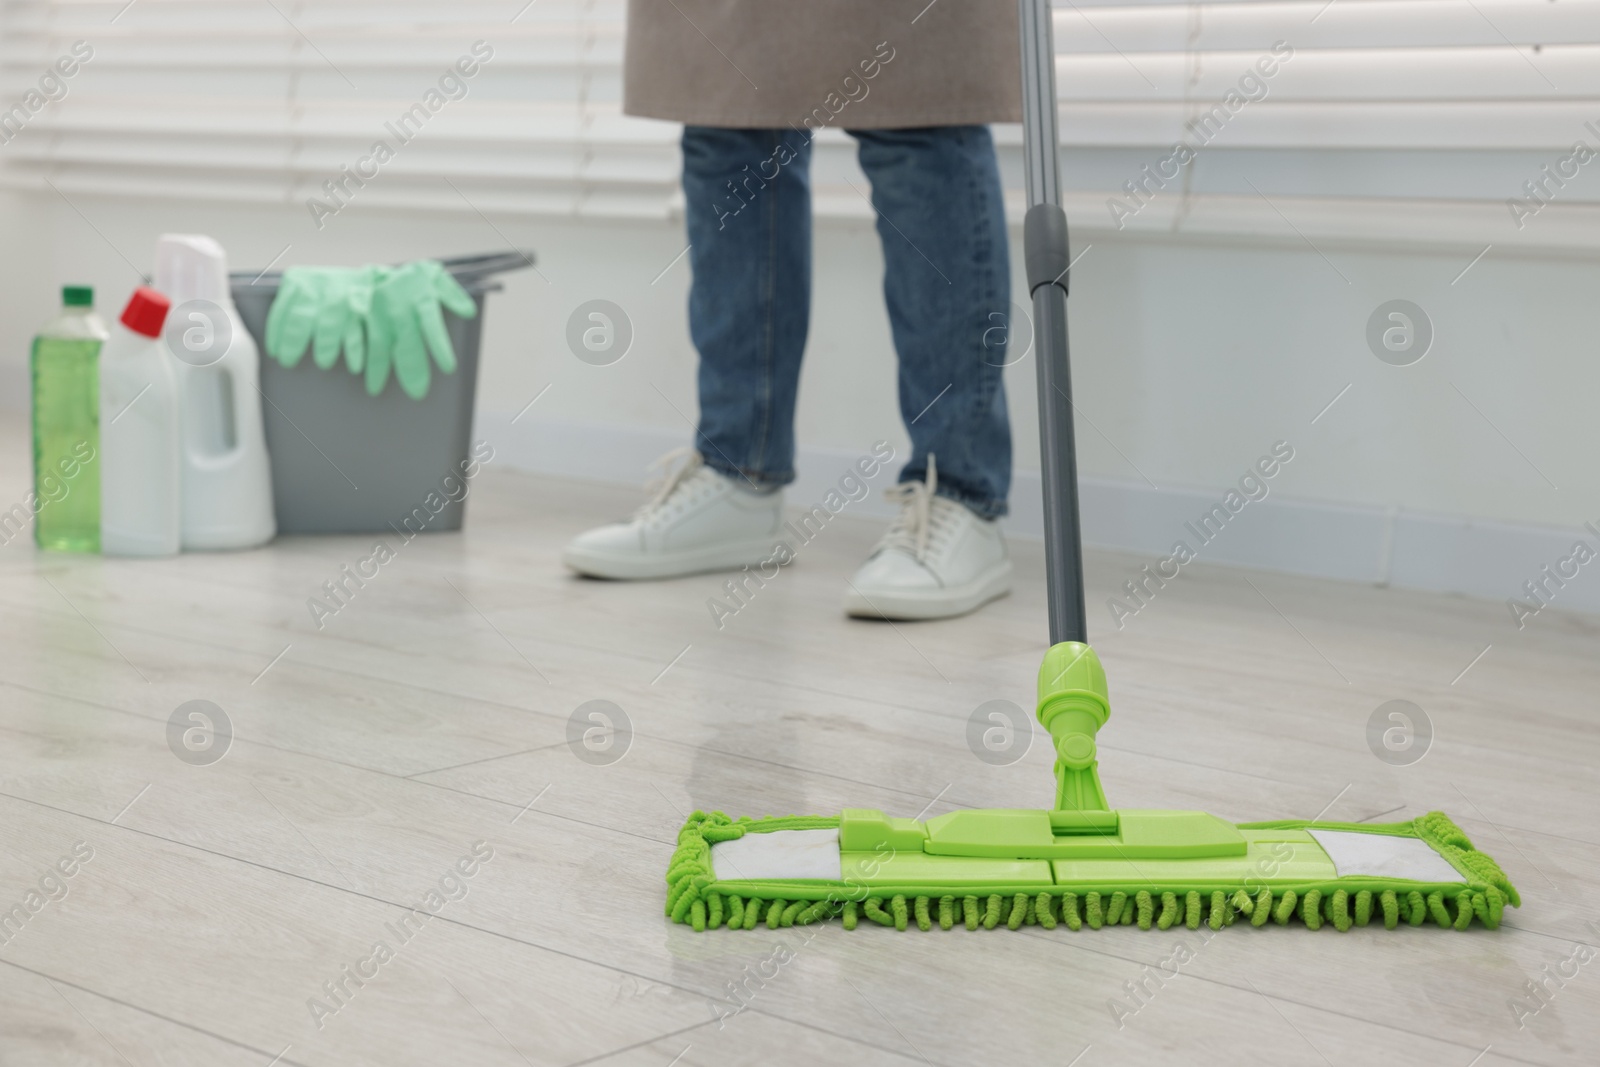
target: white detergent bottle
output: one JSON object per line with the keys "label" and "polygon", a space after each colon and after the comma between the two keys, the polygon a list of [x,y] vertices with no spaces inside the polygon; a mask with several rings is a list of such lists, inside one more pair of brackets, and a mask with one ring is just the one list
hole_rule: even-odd
{"label": "white detergent bottle", "polygon": [[100,487],[100,550],[107,555],[166,556],[179,552],[181,519],[180,416],[176,377],[161,334],[171,304],[164,295],[147,287],[136,290],[99,355]]}
{"label": "white detergent bottle", "polygon": [[173,309],[164,333],[177,375],[183,424],[183,505],[182,544],[185,549],[215,550],[251,548],[271,540],[276,531],[269,460],[264,437],[258,349],[232,301],[225,252],[215,239],[197,235],[163,235],[156,245],[154,286],[170,298]]}

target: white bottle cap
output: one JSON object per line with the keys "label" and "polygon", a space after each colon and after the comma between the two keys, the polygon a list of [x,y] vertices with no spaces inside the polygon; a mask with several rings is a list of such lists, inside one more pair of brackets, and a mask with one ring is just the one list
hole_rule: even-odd
{"label": "white bottle cap", "polygon": [[190,300],[201,299],[227,306],[232,304],[225,251],[220,244],[209,236],[167,234],[160,237],[156,245],[154,288],[167,295],[175,306]]}

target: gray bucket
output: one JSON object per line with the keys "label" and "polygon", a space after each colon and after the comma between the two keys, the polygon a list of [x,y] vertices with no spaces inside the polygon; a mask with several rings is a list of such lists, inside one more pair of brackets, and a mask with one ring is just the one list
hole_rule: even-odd
{"label": "gray bucket", "polygon": [[443,312],[458,364],[455,373],[443,375],[434,367],[429,395],[417,402],[405,395],[393,377],[377,397],[367,395],[362,378],[345,370],[342,361],[324,372],[308,356],[291,369],[265,355],[265,324],[281,280],[281,273],[233,272],[231,293],[244,323],[263,353],[260,364],[264,430],[270,459],[277,526],[280,534],[346,534],[418,529],[420,508],[428,531],[461,529],[464,517],[463,466],[468,458],[486,293],[501,290],[494,275],[533,265],[531,253],[510,252],[440,260],[476,303],[479,314],[471,320]]}

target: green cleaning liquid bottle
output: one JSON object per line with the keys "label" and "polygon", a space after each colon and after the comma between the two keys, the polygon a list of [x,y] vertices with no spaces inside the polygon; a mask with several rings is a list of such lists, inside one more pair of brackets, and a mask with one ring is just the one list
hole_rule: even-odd
{"label": "green cleaning liquid bottle", "polygon": [[101,344],[110,337],[107,327],[93,309],[93,291],[90,287],[65,286],[62,312],[35,337],[31,358],[33,428],[35,540],[42,549],[93,554],[100,549],[100,460],[98,361]]}

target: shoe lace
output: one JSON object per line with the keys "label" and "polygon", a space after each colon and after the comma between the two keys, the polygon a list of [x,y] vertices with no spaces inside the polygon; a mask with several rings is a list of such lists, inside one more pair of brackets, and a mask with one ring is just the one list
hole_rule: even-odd
{"label": "shoe lace", "polygon": [[935,455],[929,453],[925,481],[902,482],[885,490],[886,499],[901,504],[901,510],[879,542],[878,550],[895,549],[910,553],[919,563],[925,560],[931,539],[936,540],[948,527],[942,509],[936,508],[937,471]]}
{"label": "shoe lace", "polygon": [[652,497],[634,513],[634,519],[647,519],[666,507],[681,490],[686,490],[698,481],[695,476],[705,469],[702,455],[692,446],[684,446],[666,453],[650,464],[648,469],[663,471],[662,475],[654,484]]}

